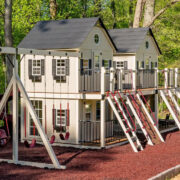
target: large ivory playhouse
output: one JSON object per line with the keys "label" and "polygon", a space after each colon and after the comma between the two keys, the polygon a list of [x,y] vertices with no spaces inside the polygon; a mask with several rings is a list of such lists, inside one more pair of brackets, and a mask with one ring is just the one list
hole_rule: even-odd
{"label": "large ivory playhouse", "polygon": [[[129,141],[134,151],[143,149],[136,133],[139,131],[143,133],[148,143],[152,145],[164,141],[158,128],[158,122],[157,118],[158,108],[158,70],[158,57],[161,52],[150,28],[107,30],[100,18],[84,18],[82,19],[74,19],[51,21],[44,21],[38,22],[19,45],[19,48],[59,51],[66,52],[61,57],[49,55],[45,56],[37,55],[21,55],[21,80],[33,105],[46,133],[49,138],[54,134],[56,138],[55,145],[80,147],[99,148],[122,143]],[[27,140],[31,141],[34,138],[40,142],[40,137],[28,111],[24,105],[22,98],[21,113],[21,141]],[[149,106],[145,105],[148,98]],[[136,109],[138,105],[140,109]]]}

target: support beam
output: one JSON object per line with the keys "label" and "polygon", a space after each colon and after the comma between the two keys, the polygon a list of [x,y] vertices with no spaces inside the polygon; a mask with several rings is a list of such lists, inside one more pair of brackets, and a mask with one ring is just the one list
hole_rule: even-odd
{"label": "support beam", "polygon": [[31,101],[30,101],[26,92],[20,79],[18,75],[16,75],[17,83],[17,85],[23,97],[26,104],[26,106],[30,113],[32,117],[34,123],[37,128],[41,138],[52,161],[55,168],[58,169],[64,169],[67,167],[60,165],[58,160],[51,146],[43,128],[42,127],[40,122],[32,105]]}
{"label": "support beam", "polygon": [[18,70],[18,66],[16,62],[16,56],[14,56],[13,59],[14,66],[13,71],[13,160],[16,165],[18,162],[18,135],[19,133],[18,134],[19,129],[18,122],[18,91],[16,81],[16,75]]}

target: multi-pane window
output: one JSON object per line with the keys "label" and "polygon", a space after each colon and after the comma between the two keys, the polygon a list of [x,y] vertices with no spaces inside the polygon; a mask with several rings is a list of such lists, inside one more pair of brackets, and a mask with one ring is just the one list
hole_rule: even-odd
{"label": "multi-pane window", "polygon": [[95,68],[99,69],[100,67],[100,60],[99,56],[95,56],[94,58],[94,62]]}
{"label": "multi-pane window", "polygon": [[90,104],[85,104],[85,120],[87,121],[91,121],[92,117],[91,118],[92,112],[92,105]]}
{"label": "multi-pane window", "polygon": [[56,75],[59,76],[66,76],[66,64],[65,59],[57,59],[56,62]]}
{"label": "multi-pane window", "polygon": [[116,63],[116,67],[117,69],[124,68],[124,62],[122,61],[117,61]]}
{"label": "multi-pane window", "polygon": [[88,65],[89,60],[83,59],[83,69],[88,69],[89,67],[89,63]]}
{"label": "multi-pane window", "polygon": [[[42,125],[42,117],[43,119],[42,115],[43,117],[42,113],[43,115],[42,110],[42,101],[36,100],[32,100],[31,102],[35,110],[40,122],[41,122]],[[29,125],[30,129],[30,133],[28,133],[32,136],[39,136],[39,134],[37,128],[36,128],[32,118],[30,114],[29,116],[29,121],[30,119],[29,123],[30,123]]]}
{"label": "multi-pane window", "polygon": [[32,75],[35,76],[41,76],[41,60],[33,60],[32,63]]}
{"label": "multi-pane window", "polygon": [[64,132],[66,131],[67,119],[67,110],[62,109],[60,110],[61,109],[56,109],[56,117],[55,126],[58,131],[58,129]]}
{"label": "multi-pane window", "polygon": [[146,59],[145,64],[146,62],[146,69],[149,69],[149,59]]}

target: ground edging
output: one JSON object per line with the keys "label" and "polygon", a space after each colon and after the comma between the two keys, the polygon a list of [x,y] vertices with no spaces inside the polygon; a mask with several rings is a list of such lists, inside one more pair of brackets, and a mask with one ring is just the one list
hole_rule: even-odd
{"label": "ground edging", "polygon": [[147,180],[164,180],[169,178],[173,178],[174,177],[180,173],[180,164],[176,166],[166,170],[162,172],[157,175],[150,178]]}

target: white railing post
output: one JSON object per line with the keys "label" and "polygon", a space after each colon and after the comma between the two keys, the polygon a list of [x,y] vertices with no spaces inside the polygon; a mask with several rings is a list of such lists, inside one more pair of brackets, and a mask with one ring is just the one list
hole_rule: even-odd
{"label": "white railing post", "polygon": [[101,69],[101,97],[102,95],[101,102],[101,117],[100,132],[100,136],[101,134],[100,139],[100,144],[102,148],[105,147],[105,134],[106,130],[105,127],[106,129],[105,124],[106,126],[105,121],[105,69],[103,66]]}
{"label": "white railing post", "polygon": [[166,68],[164,69],[165,81],[165,89],[169,88],[168,87],[168,68]]}
{"label": "white railing post", "polygon": [[178,68],[175,68],[175,88],[178,88]]}
{"label": "white railing post", "polygon": [[132,81],[133,86],[134,87],[132,87],[135,92],[136,90],[136,81],[137,75],[136,77],[137,73],[136,75],[137,71],[136,70],[132,70],[133,76],[133,83]]}
{"label": "white railing post", "polygon": [[155,75],[155,87],[157,90],[158,86],[158,69],[156,68],[154,69],[155,73],[154,71]]}
{"label": "white railing post", "polygon": [[123,89],[122,81],[123,77],[122,79],[123,75],[123,71],[124,70],[120,69],[119,74],[119,83],[118,81],[119,85],[119,89],[122,93]]}
{"label": "white railing post", "polygon": [[111,67],[110,70],[110,91],[113,92],[114,92],[114,85],[115,87],[114,76],[115,72],[113,67]]}

